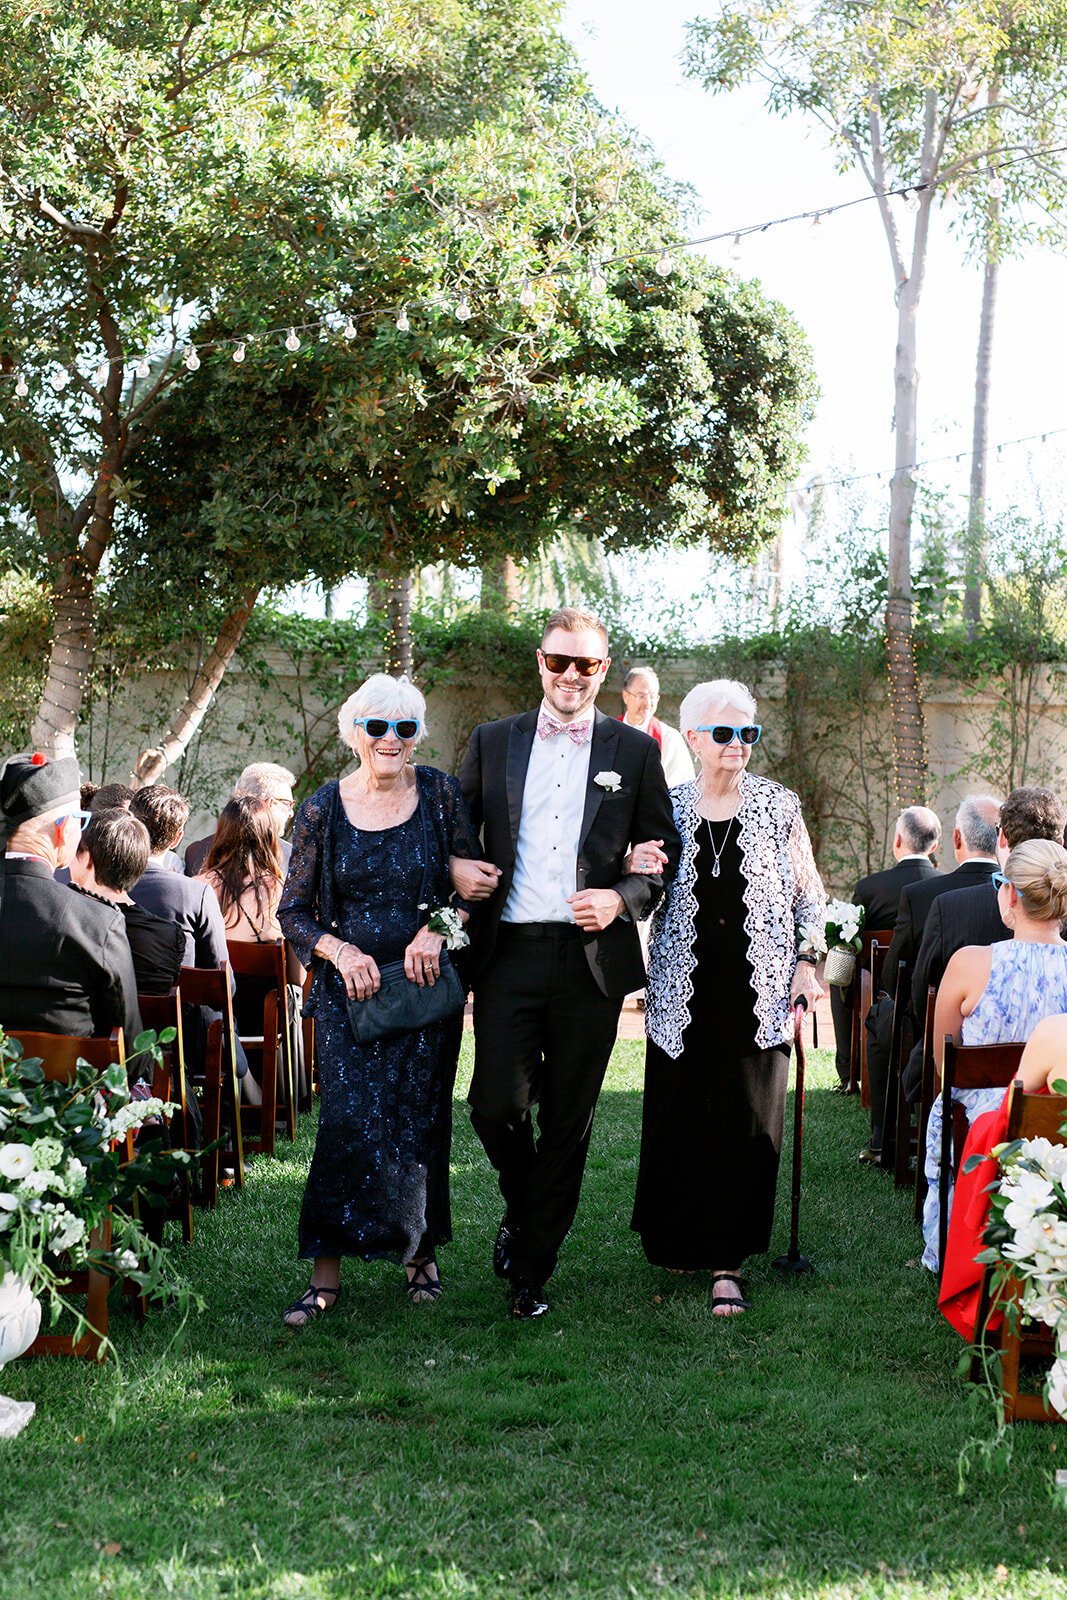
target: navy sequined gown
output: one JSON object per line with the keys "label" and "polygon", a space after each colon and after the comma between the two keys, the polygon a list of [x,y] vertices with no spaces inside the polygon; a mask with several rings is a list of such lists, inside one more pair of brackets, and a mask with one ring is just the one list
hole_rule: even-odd
{"label": "navy sequined gown", "polygon": [[330,963],[311,955],[323,933],[346,940],[381,964],[398,960],[427,917],[418,904],[441,905],[449,898],[448,856],[476,856],[477,843],[457,779],[429,767],[416,767],[419,803],[411,819],[380,832],[355,827],[346,817],[336,780],[323,786],[301,806],[295,822],[292,857],[277,916],[284,934],[313,975],[305,1014],[314,1017],[321,1100],[317,1139],[300,1216],[299,1255],[303,1258],[349,1256],[405,1262],[450,1239],[449,1168],[452,1096],[462,1030],[462,1016],[371,1046],[358,1046],[349,1028],[343,980]]}

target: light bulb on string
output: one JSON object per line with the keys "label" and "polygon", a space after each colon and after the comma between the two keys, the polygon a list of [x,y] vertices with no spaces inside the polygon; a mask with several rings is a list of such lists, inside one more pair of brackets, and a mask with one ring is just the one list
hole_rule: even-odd
{"label": "light bulb on string", "polygon": [[295,352],[300,349],[301,342],[294,328],[290,327],[284,342],[287,350],[291,352]]}
{"label": "light bulb on string", "polygon": [[18,398],[25,398],[28,394],[28,387],[25,377],[20,373],[17,379],[14,392]]}
{"label": "light bulb on string", "polygon": [[990,199],[997,201],[1004,197],[1006,190],[1006,185],[1004,180],[998,175],[994,175],[989,181],[987,185],[987,193]]}
{"label": "light bulb on string", "polygon": [[730,249],[729,254],[730,260],[736,263],[740,261],[742,256],[741,241],[741,237],[739,233],[735,233]]}
{"label": "light bulb on string", "polygon": [[94,374],[94,381],[98,387],[103,387],[107,382],[110,372],[110,364],[106,361],[102,361],[98,366]]}
{"label": "light bulb on string", "polygon": [[607,279],[602,268],[599,263],[594,266],[590,279],[589,287],[592,293],[599,295],[606,293],[608,286]]}
{"label": "light bulb on string", "polygon": [[535,292],[529,280],[526,280],[519,295],[519,304],[524,308],[529,309],[535,304],[536,298]]}
{"label": "light bulb on string", "polygon": [[917,190],[913,189],[904,190],[902,196],[904,205],[909,214],[915,215],[919,210],[921,203],[920,196]]}
{"label": "light bulb on string", "polygon": [[342,330],[342,336],[347,340],[351,340],[355,338],[357,334],[357,329],[351,317],[348,317]]}
{"label": "light bulb on string", "polygon": [[472,312],[466,296],[462,296],[455,309],[455,315],[458,320],[465,322],[471,318]]}
{"label": "light bulb on string", "polygon": [[244,362],[246,355],[246,346],[243,341],[236,344],[231,358],[234,363],[239,364]]}
{"label": "light bulb on string", "polygon": [[189,349],[184,361],[184,365],[188,371],[194,372],[200,369],[201,362],[195,346],[191,346]]}
{"label": "light bulb on string", "polygon": [[396,320],[396,326],[397,330],[403,333],[410,331],[410,323],[406,306],[402,307]]}
{"label": "light bulb on string", "polygon": [[49,381],[53,389],[57,394],[62,392],[66,387],[69,381],[70,375],[65,368],[60,368],[57,372],[53,374]]}
{"label": "light bulb on string", "polygon": [[674,264],[672,258],[668,252],[663,250],[656,262],[654,270],[661,278],[668,278],[672,273]]}
{"label": "light bulb on string", "polygon": [[149,378],[151,369],[147,357],[142,356],[135,368],[135,376],[141,379]]}

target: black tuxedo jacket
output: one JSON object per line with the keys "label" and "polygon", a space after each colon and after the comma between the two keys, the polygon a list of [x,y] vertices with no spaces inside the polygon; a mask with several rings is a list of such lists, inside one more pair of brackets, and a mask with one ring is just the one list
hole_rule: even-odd
{"label": "black tuxedo jacket", "polygon": [[904,993],[910,996],[910,986],[926,922],[935,900],[948,893],[963,889],[986,885],[996,865],[989,861],[963,861],[952,873],[926,875],[904,888],[901,893],[891,944],[882,969],[885,989],[890,995],[894,995],[898,963],[905,961],[908,988]]}
{"label": "black tuxedo jacket", "polygon": [[228,960],[225,925],[215,894],[207,884],[172,871],[155,860],[151,860],[145,873],[129,891],[131,898],[148,913],[182,927],[184,940],[183,965],[204,968],[220,966]]}
{"label": "black tuxedo jacket", "polygon": [[891,867],[868,875],[858,881],[855,887],[853,899],[864,906],[866,913],[864,930],[890,929],[894,927],[902,891],[908,886],[920,880],[940,876],[928,857],[897,862]]}
{"label": "black tuxedo jacket", "polygon": [[11,1031],[25,1030],[82,1037],[105,1036],[116,1026],[123,1026],[128,1054],[141,1028],[135,975],[121,911],[55,881],[51,870],[42,860],[8,859],[4,864],[3,900],[0,910],[0,1025]]}
{"label": "black tuxedo jacket", "polygon": [[[646,982],[636,922],[647,916],[677,870],[681,849],[658,747],[647,734],[595,712],[585,804],[576,869],[576,890],[611,887],[625,902],[629,919],[617,918],[601,932],[582,936],[593,977],[606,997],[621,998]],[[512,885],[526,774],[536,730],[537,710],[475,727],[460,773],[461,785],[487,858],[502,870],[494,895],[472,908],[472,984],[493,956],[501,915]],[[663,875],[623,874],[623,862],[631,844],[661,838],[668,860]],[[614,793],[595,783],[597,772],[617,771],[621,783]]]}

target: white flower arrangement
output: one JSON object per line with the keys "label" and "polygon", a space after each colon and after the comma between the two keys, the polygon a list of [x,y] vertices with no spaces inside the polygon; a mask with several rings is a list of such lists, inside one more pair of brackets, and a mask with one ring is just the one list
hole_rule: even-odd
{"label": "white flower arrangement", "polygon": [[618,792],[621,787],[622,779],[620,774],[612,770],[602,770],[594,775],[594,783],[611,793]]}
{"label": "white flower arrangement", "polygon": [[864,924],[866,912],[864,906],[837,899],[828,901],[825,916],[824,948],[845,948],[858,953],[861,947],[859,932]]}
{"label": "white flower arrangement", "polygon": [[444,938],[445,946],[450,951],[466,947],[470,941],[457,908],[445,905],[437,908],[431,912],[427,924],[428,930]]}

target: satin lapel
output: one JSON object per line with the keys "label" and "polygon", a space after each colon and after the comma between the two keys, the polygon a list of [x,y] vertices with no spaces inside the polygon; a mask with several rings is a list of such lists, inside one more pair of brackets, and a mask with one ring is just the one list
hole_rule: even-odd
{"label": "satin lapel", "polygon": [[597,773],[611,770],[620,736],[618,723],[597,712],[592,737],[586,796],[579,845],[579,850],[583,849],[606,792],[603,786],[594,782]]}
{"label": "satin lapel", "polygon": [[509,820],[513,846],[517,848],[525,781],[537,723],[537,712],[522,713],[512,724],[509,732],[505,775]]}

